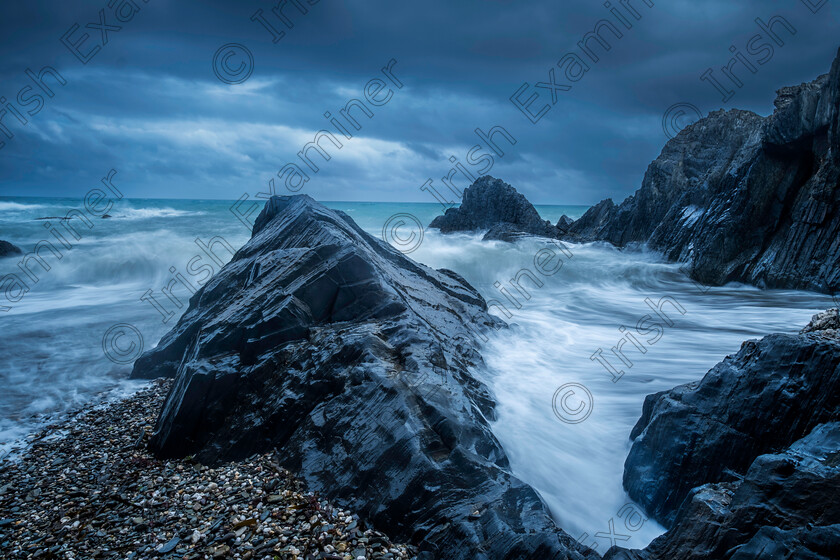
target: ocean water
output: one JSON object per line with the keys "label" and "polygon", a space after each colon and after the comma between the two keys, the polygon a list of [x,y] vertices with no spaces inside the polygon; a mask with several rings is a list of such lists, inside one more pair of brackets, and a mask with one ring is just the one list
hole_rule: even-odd
{"label": "ocean water", "polygon": [[[328,206],[345,211],[374,236],[383,237],[416,260],[433,267],[455,269],[477,288],[512,327],[490,335],[483,348],[488,371],[477,372],[490,386],[498,403],[498,418],[492,428],[509,455],[514,473],[538,490],[561,527],[602,554],[612,544],[641,548],[664,530],[645,518],[622,490],[621,480],[631,429],[639,417],[645,395],[696,379],[747,339],[775,332],[796,332],[815,313],[833,305],[831,297],[807,292],[759,289],[738,285],[707,289],[696,285],[655,253],[620,251],[604,244],[560,245],[531,238],[514,244],[481,241],[481,235],[443,235],[423,229],[443,209],[437,204],[327,202]],[[186,308],[189,290],[204,281],[250,237],[250,230],[230,212],[231,201],[121,200],[109,211],[110,219],[92,219],[90,227],[71,220],[81,239],[72,239],[57,219],[37,220],[83,207],[81,199],[0,198],[0,237],[30,252],[39,241],[48,240],[61,249],[61,258],[42,251],[48,270],[32,265],[38,280],[23,294],[4,281],[0,294],[0,321],[0,453],[19,446],[33,430],[82,405],[124,394],[142,385],[126,379],[134,358],[144,349],[152,348]],[[586,207],[537,206],[542,216],[554,222],[564,213],[576,219]],[[0,259],[0,278],[26,277],[18,266],[20,257]],[[63,247],[52,231],[63,232],[70,248]],[[620,346],[624,364],[610,349]],[[600,350],[608,365],[592,359]],[[162,292],[170,284],[170,297]]]}

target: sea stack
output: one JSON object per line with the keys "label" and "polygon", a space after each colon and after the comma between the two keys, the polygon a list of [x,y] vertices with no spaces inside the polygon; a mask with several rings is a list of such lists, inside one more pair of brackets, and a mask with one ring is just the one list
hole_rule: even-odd
{"label": "sea stack", "polygon": [[486,231],[484,240],[496,240],[513,241],[524,235],[558,238],[562,232],[548,221],[541,218],[535,208],[525,197],[509,184],[490,176],[482,176],[464,191],[462,202],[458,208],[448,208],[444,215],[436,217],[428,227],[438,229],[443,233]]}

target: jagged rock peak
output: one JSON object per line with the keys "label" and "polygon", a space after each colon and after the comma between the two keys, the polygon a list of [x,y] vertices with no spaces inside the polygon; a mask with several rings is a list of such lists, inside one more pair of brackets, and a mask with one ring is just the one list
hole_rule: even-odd
{"label": "jagged rock peak", "polygon": [[562,233],[549,222],[541,218],[533,205],[511,185],[490,176],[482,176],[464,191],[461,205],[456,208],[449,208],[445,214],[434,219],[429,227],[440,229],[442,233],[463,232],[490,230],[484,239],[499,239],[509,241],[513,240],[519,235],[535,235],[556,238]]}

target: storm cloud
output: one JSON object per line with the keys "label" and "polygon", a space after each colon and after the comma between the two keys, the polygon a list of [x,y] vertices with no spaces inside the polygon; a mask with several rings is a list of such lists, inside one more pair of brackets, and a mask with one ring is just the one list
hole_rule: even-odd
{"label": "storm cloud", "polygon": [[[434,201],[434,192],[422,188],[430,178],[439,196],[453,197],[441,179],[449,175],[455,191],[467,185],[466,174],[487,171],[506,180],[537,203],[592,204],[605,197],[622,199],[639,187],[645,169],[667,140],[662,117],[672,105],[695,107],[703,114],[722,108],[742,108],[769,115],[777,88],[810,80],[827,71],[837,49],[839,6],[828,0],[745,1],[617,0],[610,2],[425,1],[409,2],[305,0],[261,1],[84,0],[80,2],[34,1],[4,3],[0,9],[0,102],[4,107],[0,121],[0,196],[81,196],[113,167],[127,197],[234,198],[268,191],[287,192],[285,166],[293,162],[310,180],[295,187],[320,200]],[[235,49],[220,69],[221,46],[241,45],[252,55],[253,65]],[[298,156],[322,129],[330,133],[307,151],[317,172]],[[498,152],[480,136],[497,127]],[[245,65],[250,73],[242,83],[229,83]],[[701,76],[710,69],[721,88]],[[347,108],[354,98],[367,108]],[[356,115],[357,129],[342,113]],[[451,174],[457,163],[469,172]],[[381,71],[391,63],[392,79]]]}

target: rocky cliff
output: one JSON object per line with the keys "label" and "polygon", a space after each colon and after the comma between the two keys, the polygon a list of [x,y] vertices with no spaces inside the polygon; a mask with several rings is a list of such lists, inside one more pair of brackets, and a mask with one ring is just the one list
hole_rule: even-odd
{"label": "rocky cliff", "polygon": [[255,222],[252,238],[216,276],[191,298],[189,309],[155,349],[136,360],[134,377],[174,375],[175,381],[157,423],[151,446],[161,457],[192,454],[205,463],[240,458],[276,447],[284,466],[303,477],[311,488],[363,514],[378,528],[415,543],[433,557],[453,559],[579,559],[597,557],[554,526],[546,508],[534,490],[511,475],[505,454],[487,424],[494,416],[494,404],[488,390],[474,374],[483,367],[478,344],[482,332],[503,325],[487,313],[485,301],[465,280],[449,270],[436,271],[418,264],[362,231],[347,214],[327,209],[306,196],[272,197]]}
{"label": "rocky cliff", "polygon": [[630,495],[644,505],[648,513],[671,529],[642,551],[612,550],[605,558],[658,560],[807,558],[813,560],[835,558],[840,546],[840,507],[835,499],[840,489],[840,316],[835,308],[819,315],[798,335],[771,335],[759,341],[746,341],[738,354],[719,363],[700,381],[647,397],[642,417],[630,436],[635,440],[625,465],[624,485]]}
{"label": "rocky cliff", "polygon": [[488,230],[483,239],[493,239],[511,241],[522,235],[535,235],[553,238],[557,238],[564,232],[540,217],[533,205],[510,185],[490,176],[482,176],[464,191],[462,202],[459,207],[448,209],[444,215],[436,217],[428,227],[439,229],[443,233]]}
{"label": "rocky cliff", "polygon": [[840,85],[840,55],[828,74],[808,83],[779,90],[773,115],[765,118],[745,110],[716,111],[686,128],[666,144],[659,157],[648,167],[640,189],[618,206],[608,199],[596,205],[568,228],[567,239],[581,241],[605,240],[621,247],[643,242],[672,260],[685,262],[687,273],[700,282],[716,285],[739,280],[762,287],[795,288],[832,292],[840,290]]}

